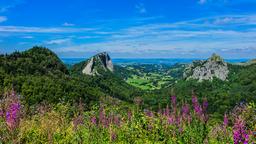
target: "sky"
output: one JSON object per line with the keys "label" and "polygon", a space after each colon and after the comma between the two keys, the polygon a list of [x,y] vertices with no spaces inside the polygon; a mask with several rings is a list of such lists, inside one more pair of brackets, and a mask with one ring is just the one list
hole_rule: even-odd
{"label": "sky", "polygon": [[232,59],[245,58],[256,58],[256,0],[71,0],[0,0],[0,53],[8,53],[26,50],[36,45],[47,47],[56,53],[60,58],[86,58],[100,52],[106,51],[114,58],[208,58],[212,53],[216,53],[226,58]]}

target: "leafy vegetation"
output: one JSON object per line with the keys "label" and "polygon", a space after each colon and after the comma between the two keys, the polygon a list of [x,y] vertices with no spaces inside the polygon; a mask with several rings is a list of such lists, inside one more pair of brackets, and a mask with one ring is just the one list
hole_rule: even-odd
{"label": "leafy vegetation", "polygon": [[134,86],[144,90],[154,90],[169,87],[173,84],[179,79],[183,77],[182,76],[185,65],[181,64],[177,64],[170,67],[170,66],[158,64],[133,64],[135,65],[130,65],[116,66],[116,74],[122,78],[128,83]]}
{"label": "leafy vegetation", "polygon": [[[254,118],[255,114],[255,103],[250,104],[237,107],[230,114],[226,114],[223,121],[214,121],[208,116],[207,111],[208,103],[205,98],[201,105],[196,96],[192,96],[192,106],[185,103],[181,106],[177,105],[176,97],[172,96],[167,107],[156,112],[152,111],[148,109],[143,111],[139,108],[141,103],[135,99],[137,106],[132,106],[110,97],[102,99],[101,106],[95,106],[91,111],[83,111],[83,102],[73,108],[68,105],[59,104],[54,106],[41,105],[37,107],[38,113],[32,116],[28,116],[24,111],[16,94],[12,92],[6,95],[4,99],[1,101],[0,130],[1,135],[0,140],[5,143],[101,143],[189,143],[250,143],[256,140],[252,133],[254,128],[256,128],[256,123]],[[70,112],[75,114],[70,116]],[[14,110],[13,106],[17,107]]]}
{"label": "leafy vegetation", "polygon": [[99,76],[89,76],[81,73],[86,61],[67,68],[55,54],[46,48],[35,47],[27,51],[0,56],[0,143],[154,143],[235,143],[256,141],[252,133],[256,128],[255,116],[256,90],[256,64],[236,65],[229,64],[230,73],[227,81],[222,81],[216,78],[211,81],[186,80],[182,78],[185,65],[180,63],[170,67],[165,65],[135,65],[115,66],[114,74],[109,71],[101,71]]}
{"label": "leafy vegetation", "polygon": [[77,71],[75,74],[75,68],[73,68],[70,73],[66,67],[54,53],[49,50],[45,48],[35,47],[25,52],[16,52],[12,54],[8,55],[2,55],[0,61],[0,92],[3,93],[7,90],[13,89],[25,97],[23,101],[28,109],[32,108],[38,104],[45,102],[50,104],[65,103],[78,103],[82,99],[86,104],[87,108],[90,108],[90,105],[97,103],[100,96],[108,95],[122,99],[128,101],[132,101],[132,97],[140,95],[140,91],[124,82],[123,80],[117,77],[110,73],[106,73],[99,77],[94,77],[83,75]]}

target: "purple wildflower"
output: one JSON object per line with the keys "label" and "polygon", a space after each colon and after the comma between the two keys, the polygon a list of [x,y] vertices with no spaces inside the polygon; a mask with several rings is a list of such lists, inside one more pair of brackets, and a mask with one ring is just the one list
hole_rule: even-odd
{"label": "purple wildflower", "polygon": [[196,96],[192,96],[192,103],[194,104],[198,103],[198,100]]}
{"label": "purple wildflower", "polygon": [[225,128],[228,124],[228,118],[226,114],[225,113],[223,123],[223,124]]}
{"label": "purple wildflower", "polygon": [[176,119],[176,125],[180,125],[181,121],[181,117],[179,116],[177,116]]}
{"label": "purple wildflower", "polygon": [[149,117],[153,117],[154,116],[152,111],[148,110],[145,110],[145,114]]}
{"label": "purple wildflower", "polygon": [[168,124],[174,124],[174,117],[173,116],[169,116],[167,120],[168,120]]}
{"label": "purple wildflower", "polygon": [[182,114],[185,116],[189,114],[189,106],[190,105],[187,104],[183,105],[182,110]]}
{"label": "purple wildflower", "polygon": [[14,102],[10,104],[7,110],[6,115],[6,122],[9,128],[11,129],[15,128],[18,124],[20,111],[20,104],[18,102]]}
{"label": "purple wildflower", "polygon": [[198,100],[196,96],[193,96],[192,98],[192,102],[194,107],[194,111],[200,116],[202,113],[202,109],[199,103],[198,104]]}
{"label": "purple wildflower", "polygon": [[182,133],[183,132],[183,128],[181,127],[179,127],[179,132]]}
{"label": "purple wildflower", "polygon": [[111,141],[115,141],[117,138],[117,137],[116,133],[112,132],[111,135]]}
{"label": "purple wildflower", "polygon": [[188,115],[187,118],[188,123],[191,123],[192,119],[191,115]]}
{"label": "purple wildflower", "polygon": [[106,117],[103,123],[103,125],[105,128],[109,127],[111,120],[111,118]]}
{"label": "purple wildflower", "polygon": [[233,134],[234,144],[237,144],[242,143],[247,144],[249,140],[249,136],[246,132],[245,122],[239,117],[238,119],[237,117],[234,125],[233,128]]}
{"label": "purple wildflower", "polygon": [[202,114],[202,109],[200,105],[198,104],[199,105],[194,105],[194,109],[195,111],[198,115]]}
{"label": "purple wildflower", "polygon": [[173,107],[177,106],[176,105],[176,96],[171,96],[171,102]]}
{"label": "purple wildflower", "polygon": [[206,98],[203,100],[203,105],[202,103],[203,107],[203,110],[206,111],[208,106],[208,102]]}
{"label": "purple wildflower", "polygon": [[120,126],[120,120],[118,116],[114,116],[114,124],[118,126]]}
{"label": "purple wildflower", "polygon": [[99,122],[102,124],[104,124],[106,119],[104,111],[104,108],[102,106],[99,111]]}
{"label": "purple wildflower", "polygon": [[97,119],[94,115],[93,118],[92,116],[90,120],[92,124],[96,125],[97,123]]}
{"label": "purple wildflower", "polygon": [[189,110],[189,106],[190,105],[187,104],[183,105],[182,110],[182,118],[188,121],[189,123],[190,114]]}
{"label": "purple wildflower", "polygon": [[77,129],[80,124],[81,126],[84,122],[83,116],[81,115],[78,116],[73,119],[74,128]]}
{"label": "purple wildflower", "polygon": [[171,100],[173,111],[173,113],[176,113],[176,96],[171,96]]}
{"label": "purple wildflower", "polygon": [[168,104],[165,109],[163,114],[168,117],[170,114],[170,110]]}

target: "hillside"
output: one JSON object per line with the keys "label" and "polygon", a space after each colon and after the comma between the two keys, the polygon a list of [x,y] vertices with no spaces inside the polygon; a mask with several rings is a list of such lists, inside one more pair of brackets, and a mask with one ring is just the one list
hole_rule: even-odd
{"label": "hillside", "polygon": [[[103,96],[109,96],[132,103],[135,97],[141,97],[144,102],[143,107],[150,107],[156,109],[167,104],[170,95],[176,95],[180,101],[187,101],[190,97],[192,91],[197,94],[200,100],[206,97],[212,104],[209,108],[210,113],[224,113],[226,109],[230,109],[240,101],[249,101],[254,100],[256,87],[255,82],[255,75],[253,71],[255,70],[255,65],[245,66],[227,64],[229,70],[229,74],[226,82],[214,77],[209,81],[204,81],[200,83],[192,79],[187,80],[182,78],[182,74],[186,65],[181,64],[177,64],[171,67],[160,65],[128,65],[124,67],[116,66],[113,72],[102,66],[107,66],[103,62],[95,63],[94,68],[102,67],[102,71],[96,72],[101,75],[91,75],[83,74],[83,69],[88,65],[88,60],[72,66],[69,73],[66,67],[54,53],[45,48],[36,47],[30,50],[1,56],[0,74],[0,82],[1,94],[6,90],[14,88],[19,93],[25,97],[25,102],[28,107],[44,102],[51,103],[57,103],[61,102],[70,103],[76,103],[82,99],[86,103],[88,108],[93,104],[98,103],[99,98]],[[138,82],[145,78],[146,85],[157,84],[158,88],[152,91],[137,89],[139,83],[132,83],[136,78]],[[221,62],[221,59],[210,59],[210,61]],[[159,86],[163,80],[169,83]],[[166,76],[171,80],[164,80]],[[144,83],[139,85],[144,87]],[[99,57],[97,55],[91,58]]]}
{"label": "hillside", "polygon": [[[31,108],[36,105],[43,102],[55,104],[60,102],[71,103],[76,103],[81,100],[88,104],[98,102],[99,97],[107,95],[116,95],[116,97],[123,94],[117,94],[120,92],[116,90],[114,92],[109,90],[108,86],[112,86],[112,84],[106,85],[107,80],[100,80],[96,78],[94,79],[87,76],[79,77],[74,77],[70,75],[68,70],[59,58],[53,52],[46,48],[38,47],[33,47],[33,48],[23,52],[16,52],[9,55],[2,55],[0,58],[0,92],[3,93],[7,90],[13,89],[19,93],[24,96],[24,102],[26,106]],[[101,81],[101,84],[97,83],[97,81]],[[112,78],[114,85],[115,80]],[[118,87],[121,89],[122,86]],[[89,105],[86,106],[89,108]]]}
{"label": "hillside", "polygon": [[[1,56],[0,75],[0,127],[1,141],[12,142],[14,137],[15,141],[22,143],[44,142],[73,143],[93,142],[98,143],[111,143],[115,141],[126,143],[140,143],[146,139],[147,142],[174,143],[203,143],[208,140],[214,143],[219,142],[219,138],[223,138],[225,143],[233,143],[232,131],[242,117],[246,127],[245,132],[249,134],[255,126],[256,79],[256,65],[243,65],[225,64],[229,69],[228,75],[224,81],[216,76],[199,82],[198,79],[184,79],[182,75],[187,65],[177,64],[171,67],[163,65],[138,65],[116,66],[112,71],[106,62],[110,60],[110,56],[99,54],[88,60],[75,65],[68,70],[55,54],[46,48],[35,47],[30,50]],[[140,86],[151,85],[159,86],[159,89],[153,89],[142,90],[137,88],[139,83],[131,83],[135,80],[148,80]],[[221,64],[221,59],[207,59],[211,62]],[[171,80],[163,85],[158,85],[163,81],[167,82],[167,76]],[[216,139],[216,127],[222,128],[217,133],[218,137]],[[223,136],[223,123],[225,132],[228,136]],[[84,69],[88,70],[88,65],[90,70],[84,73]],[[234,113],[240,118],[233,117]],[[226,121],[222,122],[223,116]],[[230,121],[226,122],[227,116]],[[203,65],[208,62],[201,62]],[[10,114],[15,116],[10,118]]]}
{"label": "hillside", "polygon": [[33,47],[32,49],[22,52],[15,52],[9,55],[2,55],[0,58],[0,66],[3,71],[8,74],[15,75],[46,75],[53,74],[51,75],[58,74],[69,74],[68,70],[61,60],[59,59],[57,55],[48,49],[47,48],[37,47]]}
{"label": "hillside", "polygon": [[71,74],[71,76],[76,78],[82,80],[86,78],[91,80],[91,83],[93,83],[97,86],[102,88],[102,92],[103,91],[113,97],[123,100],[131,102],[135,96],[140,95],[145,92],[143,92],[136,88],[128,84],[120,77],[115,70],[117,70],[118,69],[113,66],[110,56],[106,53],[99,53],[89,59],[74,65],[70,68]]}

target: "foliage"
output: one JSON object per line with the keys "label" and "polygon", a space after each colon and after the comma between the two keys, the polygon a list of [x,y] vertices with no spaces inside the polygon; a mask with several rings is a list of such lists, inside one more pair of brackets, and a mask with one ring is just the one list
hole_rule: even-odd
{"label": "foliage", "polygon": [[[37,113],[31,116],[24,113],[22,117],[18,117],[19,121],[19,125],[15,128],[16,132],[16,136],[12,138],[9,134],[13,131],[7,124],[7,119],[1,116],[0,121],[0,126],[1,142],[6,143],[90,143],[171,143],[233,143],[236,137],[246,136],[248,142],[252,142],[256,139],[252,137],[251,128],[247,126],[247,121],[243,117],[239,116],[240,120],[242,120],[244,125],[238,128],[243,130],[243,133],[232,133],[238,129],[237,119],[233,119],[229,114],[223,122],[219,122],[213,125],[209,123],[210,118],[207,112],[207,101],[205,100],[202,104],[198,101],[196,96],[193,96],[192,101],[193,105],[184,104],[182,107],[178,107],[175,95],[170,98],[170,106],[155,112],[148,109],[142,110],[136,108],[140,106],[139,102],[137,107],[130,107],[126,110],[122,108],[125,104],[119,103],[113,99],[105,99],[102,102],[100,107],[95,107],[90,111],[83,111],[83,103],[76,107],[77,110],[74,114],[70,115],[71,106],[67,105],[59,104],[50,107],[42,106]],[[245,109],[250,109],[252,104],[248,104]],[[7,100],[4,99],[1,104],[7,103]]]}
{"label": "foliage", "polygon": [[170,66],[162,64],[131,64],[129,65],[115,66],[115,74],[123,79],[128,83],[134,86],[144,90],[152,90],[164,88],[168,87],[173,84],[177,80],[181,78],[182,78],[182,76],[185,65],[181,64],[176,64],[172,66]]}

